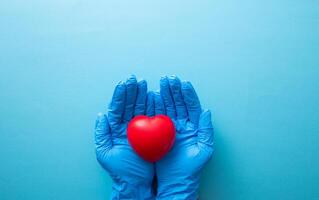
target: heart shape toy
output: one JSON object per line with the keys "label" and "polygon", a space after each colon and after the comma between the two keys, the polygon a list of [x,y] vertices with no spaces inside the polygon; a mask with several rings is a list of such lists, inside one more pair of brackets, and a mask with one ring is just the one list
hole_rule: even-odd
{"label": "heart shape toy", "polygon": [[174,124],[170,118],[164,115],[159,115],[152,117],[141,115],[135,117],[129,122],[127,130],[127,134],[128,140],[135,152],[145,160],[151,162],[155,162],[161,159],[172,147],[174,143],[175,139],[175,129]]}

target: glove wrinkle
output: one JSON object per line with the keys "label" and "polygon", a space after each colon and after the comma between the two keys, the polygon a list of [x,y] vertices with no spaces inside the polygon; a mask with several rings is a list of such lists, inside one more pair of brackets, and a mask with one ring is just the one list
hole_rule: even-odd
{"label": "glove wrinkle", "polygon": [[112,190],[112,194],[111,199],[114,200],[153,200],[154,198],[152,191],[151,183],[147,184],[143,183],[134,183],[133,180],[129,181],[120,180],[113,183]]}

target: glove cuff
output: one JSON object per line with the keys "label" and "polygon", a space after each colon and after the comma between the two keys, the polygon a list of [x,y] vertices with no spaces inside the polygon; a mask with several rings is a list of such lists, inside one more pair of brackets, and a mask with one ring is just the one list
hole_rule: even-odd
{"label": "glove cuff", "polygon": [[122,181],[120,182],[114,182],[112,186],[112,194],[111,199],[114,200],[132,199],[145,200],[154,200],[155,196],[153,191],[152,184],[147,182],[135,184],[128,181]]}
{"label": "glove cuff", "polygon": [[198,199],[199,181],[199,177],[196,178],[191,180],[187,179],[180,180],[182,179],[172,177],[172,179],[175,179],[173,183],[171,180],[169,183],[165,182],[158,182],[158,189],[157,193],[156,200],[194,200]]}

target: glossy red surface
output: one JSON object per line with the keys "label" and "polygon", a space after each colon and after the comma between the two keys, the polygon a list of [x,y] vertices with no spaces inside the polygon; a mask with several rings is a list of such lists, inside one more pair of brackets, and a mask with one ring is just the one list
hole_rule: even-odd
{"label": "glossy red surface", "polygon": [[128,140],[135,152],[145,160],[151,162],[155,162],[161,159],[172,147],[174,143],[175,139],[175,129],[174,124],[170,118],[164,115],[158,115],[154,117],[150,117],[142,115],[134,118],[129,122],[127,132]]}

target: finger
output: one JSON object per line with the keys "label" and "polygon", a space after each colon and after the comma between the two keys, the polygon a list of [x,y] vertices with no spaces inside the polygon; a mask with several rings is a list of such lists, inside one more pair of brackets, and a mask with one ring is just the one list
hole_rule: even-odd
{"label": "finger", "polygon": [[98,150],[105,149],[109,149],[112,147],[112,143],[111,136],[109,129],[109,124],[107,118],[105,114],[99,113],[96,120],[95,127],[95,141],[96,149]]}
{"label": "finger", "polygon": [[144,115],[145,113],[146,102],[147,92],[147,82],[144,80],[142,80],[137,83],[137,96],[135,105],[134,116],[140,115]]}
{"label": "finger", "polygon": [[155,115],[164,114],[165,114],[165,109],[163,101],[159,92],[155,92],[153,93],[154,97],[155,111]]}
{"label": "finger", "polygon": [[126,103],[125,107],[124,116],[123,117],[124,121],[130,121],[133,115],[135,103],[136,102],[137,86],[137,81],[135,76],[133,74],[128,80],[127,78],[126,85]]}
{"label": "finger", "polygon": [[116,87],[114,91],[113,96],[111,102],[109,106],[108,113],[108,117],[109,123],[111,128],[121,123],[122,121],[122,117],[125,107],[126,92],[126,88],[125,83],[121,81]]}
{"label": "finger", "polygon": [[196,125],[198,125],[198,121],[201,113],[201,106],[197,95],[191,83],[189,82],[184,82],[183,80],[181,90],[185,104],[187,109],[189,120]]}
{"label": "finger", "polygon": [[148,92],[147,96],[146,111],[146,115],[149,116],[154,116],[155,114],[154,98],[153,92]]}
{"label": "finger", "polygon": [[182,96],[181,89],[181,83],[179,79],[175,76],[169,76],[168,79],[170,87],[171,95],[172,93],[174,104],[175,102],[175,106],[177,117],[177,119],[183,119],[187,118],[187,110]]}
{"label": "finger", "polygon": [[176,114],[174,102],[170,92],[169,83],[167,77],[165,76],[166,77],[162,77],[160,81],[160,93],[164,103],[166,111],[166,114],[173,119],[177,118],[176,117]]}
{"label": "finger", "polygon": [[199,145],[203,148],[202,149],[209,153],[208,154],[210,157],[213,151],[213,138],[214,134],[211,116],[211,112],[209,110],[205,110],[200,116],[199,122],[198,133],[198,137],[197,135]]}

